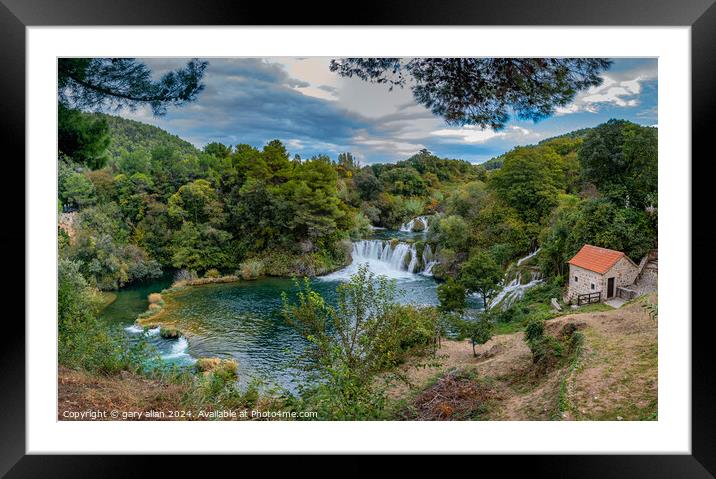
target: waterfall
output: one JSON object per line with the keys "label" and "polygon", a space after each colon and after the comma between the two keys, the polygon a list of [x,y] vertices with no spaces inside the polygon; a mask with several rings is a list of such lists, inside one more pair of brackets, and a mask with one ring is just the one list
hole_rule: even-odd
{"label": "waterfall", "polygon": [[420,222],[422,225],[422,229],[418,229],[419,232],[427,233],[429,229],[428,220],[428,216],[419,216],[412,219],[408,222],[401,225],[400,230],[402,232],[413,232],[415,227],[417,223],[415,222]]}
{"label": "waterfall", "polygon": [[536,248],[536,249],[524,257],[519,259],[517,262],[517,266],[519,266],[524,262],[528,260],[537,255],[540,250],[540,248]]}
{"label": "waterfall", "polygon": [[426,244],[424,248],[422,257],[424,268],[424,270],[420,273],[426,276],[432,276],[432,270],[434,266],[439,262],[435,260],[430,244]]}
{"label": "waterfall", "polygon": [[503,309],[507,308],[524,296],[525,291],[541,283],[542,283],[542,277],[540,273],[536,272],[531,272],[530,282],[521,285],[521,279],[522,273],[518,272],[515,278],[511,280],[508,284],[503,286],[502,290],[490,301],[490,307],[498,306]]}
{"label": "waterfall", "polygon": [[421,256],[419,256],[415,244],[404,242],[396,242],[389,240],[361,240],[353,242],[352,253],[352,264],[345,269],[320,277],[327,280],[338,280],[347,279],[356,272],[359,265],[367,264],[370,270],[376,274],[398,279],[418,279],[418,274],[429,276],[431,271],[435,264],[433,253],[429,245],[425,245]]}

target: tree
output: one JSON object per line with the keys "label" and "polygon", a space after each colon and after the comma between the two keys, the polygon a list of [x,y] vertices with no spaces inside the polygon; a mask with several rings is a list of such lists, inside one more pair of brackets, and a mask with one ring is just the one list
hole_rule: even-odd
{"label": "tree", "polygon": [[288,227],[293,233],[295,240],[309,239],[313,241],[319,238],[331,235],[337,228],[337,221],[346,214],[339,208],[340,200],[336,190],[337,173],[327,156],[319,156],[297,165],[291,179],[277,189],[282,201],[282,208],[287,211]]}
{"label": "tree", "polygon": [[560,276],[565,275],[568,270],[566,260],[567,251],[572,249],[569,243],[569,237],[574,224],[574,213],[579,206],[579,198],[571,195],[564,195],[561,199],[561,204],[553,212],[551,217],[549,226],[541,233],[540,240],[540,252],[538,259],[542,273],[547,277]]}
{"label": "tree", "polygon": [[310,282],[306,279],[297,295],[298,303],[293,305],[283,293],[283,316],[313,345],[308,354],[313,359],[310,371],[318,377],[316,390],[309,392],[316,406],[328,411],[332,419],[352,419],[369,417],[382,409],[383,394],[376,390],[375,374],[395,365],[401,332],[396,326],[399,315],[394,314],[395,285],[383,277],[377,277],[363,264],[349,282],[339,285],[337,306],[328,305],[321,295],[311,289]]}
{"label": "tree", "polygon": [[239,188],[234,190],[229,199],[229,228],[236,238],[248,245],[251,250],[257,250],[264,249],[276,243],[280,232],[284,230],[288,221],[279,205],[280,201],[274,193],[268,189],[264,181],[250,178]]}
{"label": "tree", "polygon": [[130,243],[129,227],[123,220],[121,212],[115,203],[108,203],[87,208],[79,212],[75,225],[75,239],[59,256],[77,261],[81,272],[91,286],[104,290],[115,289],[133,281],[160,276],[161,272],[160,264],[148,256],[142,248]]}
{"label": "tree", "polygon": [[488,252],[481,250],[477,250],[472,252],[469,258],[462,266],[460,272],[459,281],[469,293],[478,293],[483,300],[485,312],[489,309],[490,303],[493,297],[497,294],[502,277],[502,273],[501,269],[492,256]]}
{"label": "tree", "polygon": [[459,252],[467,252],[471,245],[471,240],[470,229],[465,221],[461,216],[455,215],[440,218],[440,220],[434,223],[432,234],[437,241],[439,245]]}
{"label": "tree", "polygon": [[341,177],[346,177],[350,178],[360,169],[360,165],[350,152],[343,152],[338,155],[336,168],[338,172]]}
{"label": "tree", "polygon": [[503,166],[491,176],[489,185],[505,203],[515,209],[525,222],[532,223],[540,223],[557,204],[557,196],[564,189],[562,162],[561,158],[550,147],[517,147],[505,155]]}
{"label": "tree", "polygon": [[236,266],[236,260],[230,252],[231,233],[215,228],[208,224],[195,224],[188,221],[183,223],[181,229],[174,234],[172,262],[173,266],[179,269],[187,269],[197,271],[205,271],[212,268],[219,268],[226,269]]}
{"label": "tree", "polygon": [[169,198],[168,205],[168,213],[171,218],[176,221],[190,221],[196,224],[203,223],[209,223],[215,226],[223,224],[225,217],[222,203],[219,199],[216,191],[208,181],[203,179],[198,179],[179,188],[177,192]]}
{"label": "tree", "polygon": [[382,184],[373,173],[372,169],[366,167],[354,176],[353,180],[361,199],[365,201],[370,201],[375,199],[382,190]]}
{"label": "tree", "polygon": [[464,286],[452,278],[448,278],[446,282],[437,286],[437,295],[440,303],[439,306],[439,310],[444,313],[456,312],[461,313],[466,307],[466,290]]}
{"label": "tree", "polygon": [[411,167],[399,167],[386,170],[379,176],[382,182],[387,185],[388,190],[395,194],[407,196],[419,196],[425,194],[427,186],[425,182],[418,172],[418,171]]}
{"label": "tree", "polygon": [[151,155],[145,150],[140,148],[130,152],[124,152],[117,161],[116,164],[120,171],[130,176],[137,173],[149,174],[151,169]]}
{"label": "tree", "polygon": [[230,156],[232,152],[231,146],[228,146],[218,142],[209,142],[204,148],[204,152],[217,158],[225,158]]}
{"label": "tree", "polygon": [[107,160],[106,150],[110,143],[109,128],[107,122],[101,118],[92,118],[83,114],[77,110],[69,109],[61,103],[58,107],[58,148],[60,153],[66,155],[76,162],[92,169],[102,168]]}
{"label": "tree", "polygon": [[469,338],[472,346],[473,356],[477,357],[475,346],[479,344],[484,344],[492,338],[494,328],[487,311],[485,311],[475,318],[462,319],[458,319],[460,336]]}
{"label": "tree", "polygon": [[642,208],[650,206],[650,199],[656,196],[658,185],[658,132],[656,128],[640,126],[628,121],[612,119],[589,132],[579,150],[578,157],[582,167],[583,181],[592,183],[614,202],[620,206]]}
{"label": "tree", "polygon": [[148,252],[150,256],[158,261],[163,265],[170,265],[173,252],[171,247],[173,232],[170,226],[166,205],[152,198],[148,198],[144,209],[144,213],[133,232],[133,237],[134,241]]}
{"label": "tree", "polygon": [[452,125],[476,125],[483,128],[502,129],[509,119],[512,112],[520,119],[539,120],[552,115],[558,106],[564,106],[571,102],[578,91],[601,84],[600,73],[610,67],[612,61],[594,58],[346,58],[331,61],[330,70],[344,77],[356,77],[368,82],[403,87],[410,81],[411,89],[415,100]]}
{"label": "tree", "polygon": [[96,202],[96,195],[94,185],[84,174],[78,173],[73,173],[64,180],[60,186],[60,198],[64,203],[68,203],[81,208],[89,206]]}
{"label": "tree", "polygon": [[124,108],[135,109],[138,105],[148,104],[156,116],[164,114],[168,105],[179,106],[194,100],[204,87],[201,82],[208,62],[195,59],[190,61],[182,68],[165,73],[157,82],[152,79],[152,72],[144,63],[133,58],[59,58],[58,63],[58,95],[60,103],[70,108],[94,110],[116,110]]}
{"label": "tree", "polygon": [[486,198],[488,194],[485,183],[481,181],[474,181],[458,186],[447,199],[445,203],[445,212],[449,215],[458,215],[467,220],[474,220],[484,205]]}
{"label": "tree", "polygon": [[130,176],[123,174],[117,175],[114,180],[115,194],[118,204],[123,216],[133,224],[142,219],[145,203],[148,198],[148,193],[153,189],[153,182],[150,176],[142,173],[135,173]]}

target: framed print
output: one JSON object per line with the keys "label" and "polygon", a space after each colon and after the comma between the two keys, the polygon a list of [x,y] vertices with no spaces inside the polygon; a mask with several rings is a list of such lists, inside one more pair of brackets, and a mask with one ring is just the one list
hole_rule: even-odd
{"label": "framed print", "polygon": [[[708,298],[709,272],[705,255],[714,238],[696,228],[709,218],[704,157],[712,99],[715,7],[708,1],[689,1],[677,6],[630,0],[611,11],[591,2],[558,2],[540,6],[511,2],[479,6],[471,2],[365,5],[345,18],[309,18],[294,11],[225,2],[145,2],[140,10],[131,2],[2,2],[4,137],[15,151],[8,178],[25,177],[25,217],[7,224],[25,224],[25,324],[8,320],[0,416],[9,432],[1,438],[2,470],[15,477],[126,469],[118,454],[383,453],[418,454],[523,454],[519,460],[544,476],[560,467],[579,477],[708,477],[714,471],[708,313],[696,312],[693,299]],[[19,257],[21,240],[8,232],[7,257]],[[13,194],[7,209],[21,216]]]}

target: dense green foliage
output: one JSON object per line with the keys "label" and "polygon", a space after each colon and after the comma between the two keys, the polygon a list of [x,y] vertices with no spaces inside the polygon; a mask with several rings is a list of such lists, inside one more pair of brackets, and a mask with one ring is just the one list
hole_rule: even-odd
{"label": "dense green foliage", "polygon": [[87,283],[80,270],[79,264],[72,261],[61,259],[58,265],[58,359],[60,364],[73,368],[79,368],[103,374],[109,374],[136,367],[138,357],[142,354],[141,345],[134,348],[128,348],[120,336],[108,331],[106,326],[97,319],[97,312],[102,302],[98,292]]}
{"label": "dense green foliage", "polygon": [[433,347],[437,328],[437,313],[431,308],[423,309],[395,304],[395,286],[384,277],[376,277],[362,265],[349,282],[339,285],[337,306],[331,306],[316,292],[311,289],[310,282],[305,280],[294,304],[284,293],[283,315],[313,346],[308,353],[313,360],[308,367],[315,380],[301,392],[306,408],[319,412],[320,416],[339,420],[362,419],[378,419],[383,417],[386,398],[385,389],[376,378],[380,373],[390,371],[404,360],[408,353]]}
{"label": "dense green foliage", "polygon": [[106,150],[110,143],[109,128],[107,122],[102,118],[97,118],[82,114],[80,111],[67,108],[64,104],[58,104],[58,144],[60,154],[69,156],[79,163],[84,164],[93,169],[101,168],[105,164],[107,159]]}
{"label": "dense green foliage", "polygon": [[[108,115],[76,113],[85,123],[100,122],[109,126],[112,141],[107,166],[93,170],[83,156],[64,155],[60,158],[59,191],[61,204],[80,209],[76,235],[63,251],[69,258],[81,261],[91,283],[103,289],[114,288],[133,280],[153,275],[160,267],[192,270],[200,274],[213,267],[228,275],[255,256],[263,261],[262,273],[286,275],[329,271],[347,262],[343,240],[369,232],[370,222],[358,209],[342,199],[341,190],[351,179],[356,164],[345,157],[337,163],[322,156],[303,161],[291,158],[281,142],[274,140],[260,150],[247,145],[239,145],[233,148],[215,143],[200,152],[187,143],[154,127]],[[94,207],[94,221],[87,221],[89,207]]]}
{"label": "dense green foliage", "polygon": [[[396,304],[394,286],[363,268],[338,290],[337,305],[330,305],[305,282],[294,303],[284,296],[283,315],[310,343],[312,381],[306,384],[295,406],[331,419],[384,419],[387,379],[409,355],[429,352],[447,329],[475,345],[486,343],[496,331],[523,329],[538,368],[545,370],[574,350],[579,334],[556,338],[545,334],[543,320],[554,316],[549,300],[561,297],[567,260],[586,243],[623,251],[636,262],[657,244],[657,130],[620,120],[516,148],[482,165],[439,157],[426,150],[394,164],[360,165],[349,152],[334,159],[321,155],[306,159],[291,155],[282,142],[274,139],[261,146],[210,143],[201,150],[159,128],[101,113],[83,113],[73,107],[100,109],[150,105],[155,113],[194,99],[201,90],[204,63],[194,61],[155,82],[144,65],[132,59],[61,59],[60,64],[58,201],[65,214],[59,236],[59,358],[62,365],[107,374],[137,367],[146,354],[129,348],[97,321],[100,290],[111,290],[177,268],[182,279],[218,279],[225,274],[251,281],[263,275],[310,276],[327,273],[349,263],[351,242],[370,235],[374,226],[396,229],[413,217],[427,216],[427,224],[416,222],[416,228],[428,231],[415,245],[419,257],[429,247],[438,262],[432,270],[438,281],[439,308],[422,308]],[[570,100],[578,89],[598,83],[597,73],[609,65],[600,60],[417,59],[407,65],[396,59],[351,59],[333,65],[342,75],[402,85],[401,69],[415,79],[414,93],[418,101],[453,123],[504,126],[510,111],[522,118],[539,119]],[[547,280],[504,307],[489,307],[507,278],[515,278],[516,259],[540,247],[535,260]],[[197,403],[247,404],[254,392],[239,393],[232,379],[211,374],[196,383]],[[469,294],[481,296],[484,311],[467,311]],[[486,80],[479,91],[465,91],[466,78]],[[390,80],[390,67],[398,77]]]}

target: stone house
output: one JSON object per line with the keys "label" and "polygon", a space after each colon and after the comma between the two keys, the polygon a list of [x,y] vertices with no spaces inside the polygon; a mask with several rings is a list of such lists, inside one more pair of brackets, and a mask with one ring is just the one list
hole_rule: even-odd
{"label": "stone house", "polygon": [[593,302],[603,301],[617,296],[617,289],[634,284],[641,268],[622,252],[585,244],[573,258],[568,261],[569,267],[569,278],[566,298],[566,302],[582,304]]}

